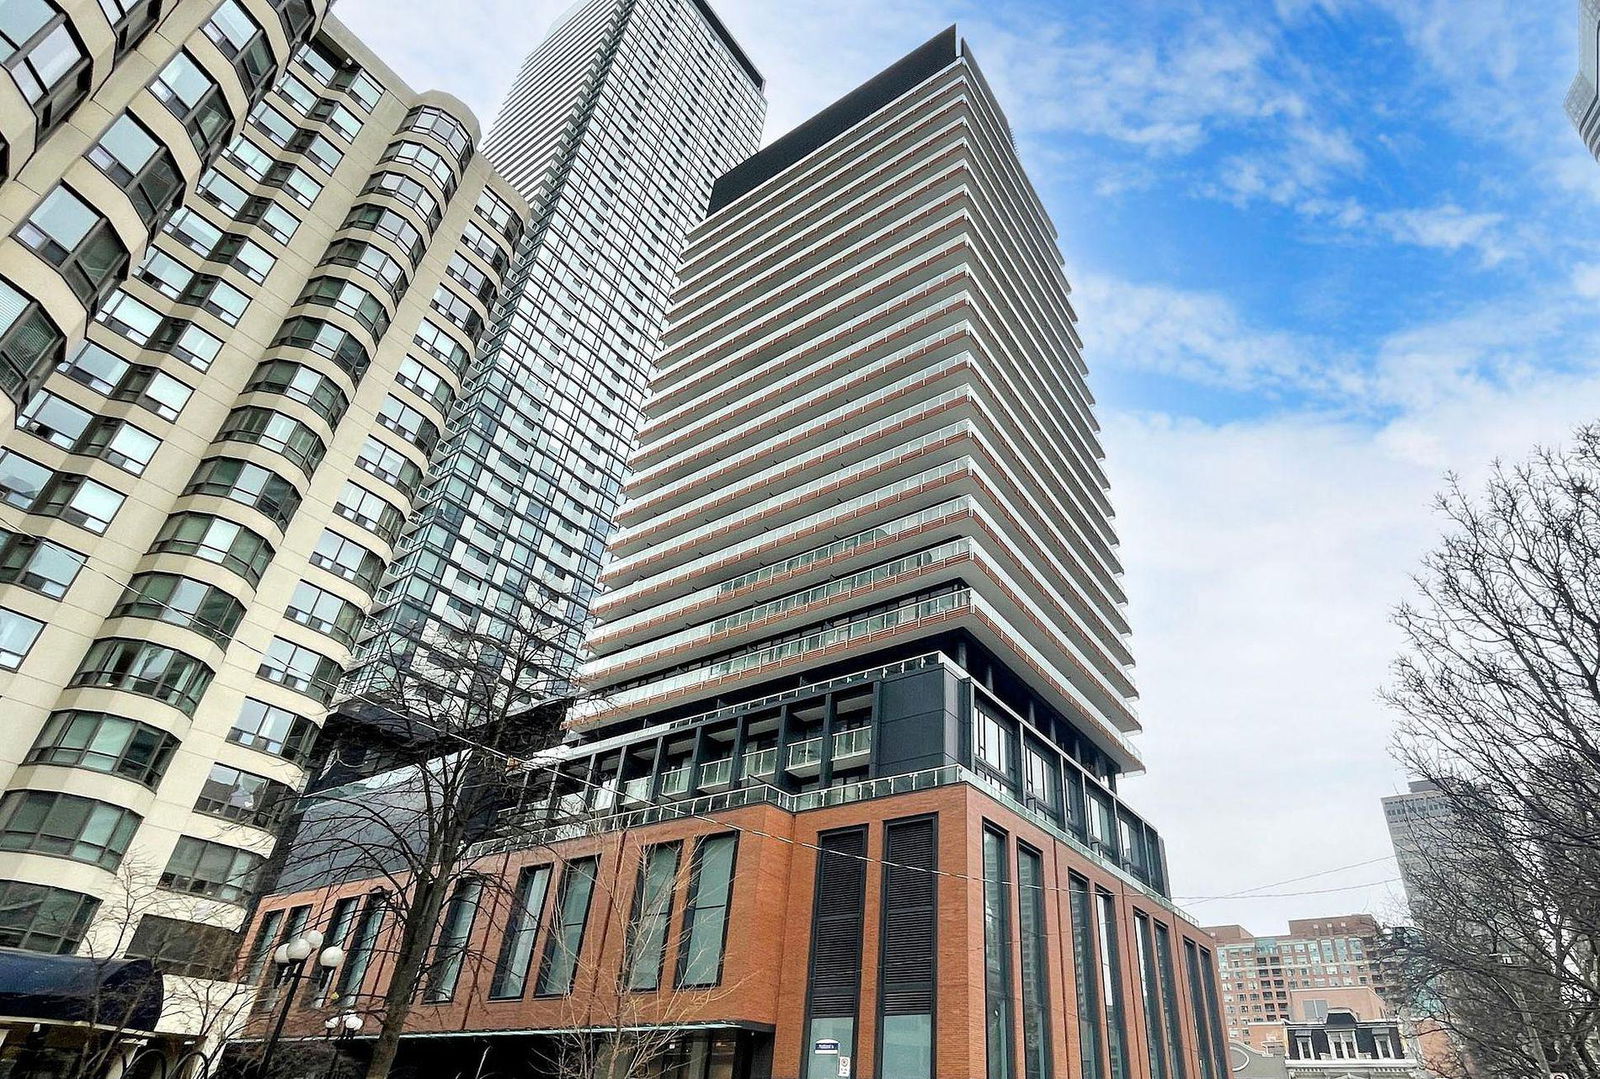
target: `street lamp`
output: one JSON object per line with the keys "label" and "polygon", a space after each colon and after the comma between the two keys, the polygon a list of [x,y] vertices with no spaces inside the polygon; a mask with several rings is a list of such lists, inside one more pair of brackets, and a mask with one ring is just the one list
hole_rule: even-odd
{"label": "street lamp", "polygon": [[329,1017],[324,1024],[329,1037],[333,1039],[332,1051],[325,1079],[332,1079],[341,1054],[341,1045],[348,1038],[360,1030],[364,1024],[363,1017],[353,1012],[348,1012]]}
{"label": "street lamp", "polygon": [[305,961],[315,952],[321,949],[317,957],[317,967],[331,971],[342,963],[345,957],[344,949],[334,946],[323,948],[324,936],[319,930],[310,930],[293,938],[276,949],[272,957],[278,969],[274,984],[282,985],[287,979],[288,986],[271,1033],[264,1046],[257,1074],[262,1079],[269,1077],[269,1066],[300,983],[305,973]]}

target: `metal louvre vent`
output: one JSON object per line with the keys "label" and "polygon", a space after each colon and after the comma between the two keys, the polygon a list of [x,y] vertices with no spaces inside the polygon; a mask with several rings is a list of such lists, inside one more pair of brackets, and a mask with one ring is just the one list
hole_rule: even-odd
{"label": "metal louvre vent", "polygon": [[808,998],[812,1018],[843,1018],[857,1015],[863,947],[863,921],[866,868],[866,833],[864,828],[821,836],[814,902],[813,947]]}
{"label": "metal louvre vent", "polygon": [[924,1015],[932,1013],[935,987],[935,958],[937,879],[931,871],[936,865],[936,820],[924,819],[888,823],[885,830],[885,858],[881,965],[882,1009],[884,1015]]}

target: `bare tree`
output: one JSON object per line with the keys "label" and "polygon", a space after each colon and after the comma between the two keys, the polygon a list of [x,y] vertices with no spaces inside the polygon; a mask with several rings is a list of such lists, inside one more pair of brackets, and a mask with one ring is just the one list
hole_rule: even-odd
{"label": "bare tree", "polygon": [[1469,495],[1454,477],[1438,503],[1450,530],[1417,576],[1418,599],[1400,607],[1395,618],[1407,641],[1385,699],[1398,711],[1397,756],[1413,774],[1435,782],[1448,810],[1425,828],[1417,861],[1407,874],[1415,932],[1389,936],[1390,957],[1399,990],[1423,1005],[1454,1035],[1475,1074],[1516,1079],[1562,1072],[1584,1079],[1600,1079],[1600,629],[1600,426],[1581,428],[1571,448],[1540,451],[1516,467],[1496,466],[1482,496]]}
{"label": "bare tree", "polygon": [[526,771],[519,762],[560,740],[567,701],[550,693],[561,685],[550,659],[571,627],[533,610],[520,627],[482,633],[435,624],[413,638],[414,650],[402,661],[369,667],[357,704],[410,751],[410,762],[381,776],[322,792],[304,810],[278,891],[367,880],[384,889],[388,927],[376,943],[388,970],[379,999],[359,999],[354,1007],[377,1021],[378,1034],[366,1074],[372,1079],[388,1076],[412,1010],[427,1003],[429,980],[448,968],[458,977],[469,943],[435,942],[453,899],[483,901],[485,892],[499,888],[499,877],[483,872],[470,853],[500,811],[526,795]]}

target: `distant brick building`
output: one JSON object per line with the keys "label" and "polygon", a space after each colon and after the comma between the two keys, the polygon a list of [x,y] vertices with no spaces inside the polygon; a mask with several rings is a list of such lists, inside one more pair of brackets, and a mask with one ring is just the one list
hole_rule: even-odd
{"label": "distant brick building", "polygon": [[1205,931],[1216,940],[1224,1013],[1229,1039],[1261,1052],[1285,1053],[1284,1022],[1321,1022],[1334,1009],[1348,1010],[1363,1020],[1387,1019],[1392,1014],[1380,995],[1381,971],[1375,958],[1376,922],[1370,915],[1347,915],[1327,918],[1289,920],[1289,933],[1279,936],[1254,936],[1238,925],[1211,927]]}

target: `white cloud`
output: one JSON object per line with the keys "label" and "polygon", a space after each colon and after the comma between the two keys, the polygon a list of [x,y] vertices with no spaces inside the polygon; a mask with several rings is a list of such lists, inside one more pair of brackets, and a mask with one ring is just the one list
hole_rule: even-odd
{"label": "white cloud", "polygon": [[1452,203],[1448,203],[1432,208],[1391,211],[1376,215],[1375,223],[1397,242],[1452,252],[1467,248],[1478,251],[1485,265],[1493,265],[1503,260],[1508,253],[1497,235],[1504,218],[1502,214],[1485,212],[1471,213]]}
{"label": "white cloud", "polygon": [[[1385,613],[1409,591],[1408,576],[1441,527],[1430,501],[1448,467],[1476,476],[1493,456],[1520,457],[1534,444],[1555,442],[1593,415],[1600,377],[1593,372],[1505,390],[1478,385],[1378,426],[1316,414],[1293,414],[1220,426],[1126,413],[1107,412],[1105,437],[1125,561],[1149,776],[1125,782],[1124,792],[1167,836],[1175,890],[1181,896],[1214,896],[1384,855],[1389,849],[1378,798],[1401,788],[1403,778],[1386,755],[1392,721],[1375,698],[1399,643]],[[1391,886],[1304,897],[1193,904],[1193,914],[1207,923],[1240,921],[1266,931],[1288,918],[1387,907]],[[1280,890],[1310,890],[1383,880],[1393,872],[1380,863]]]}

